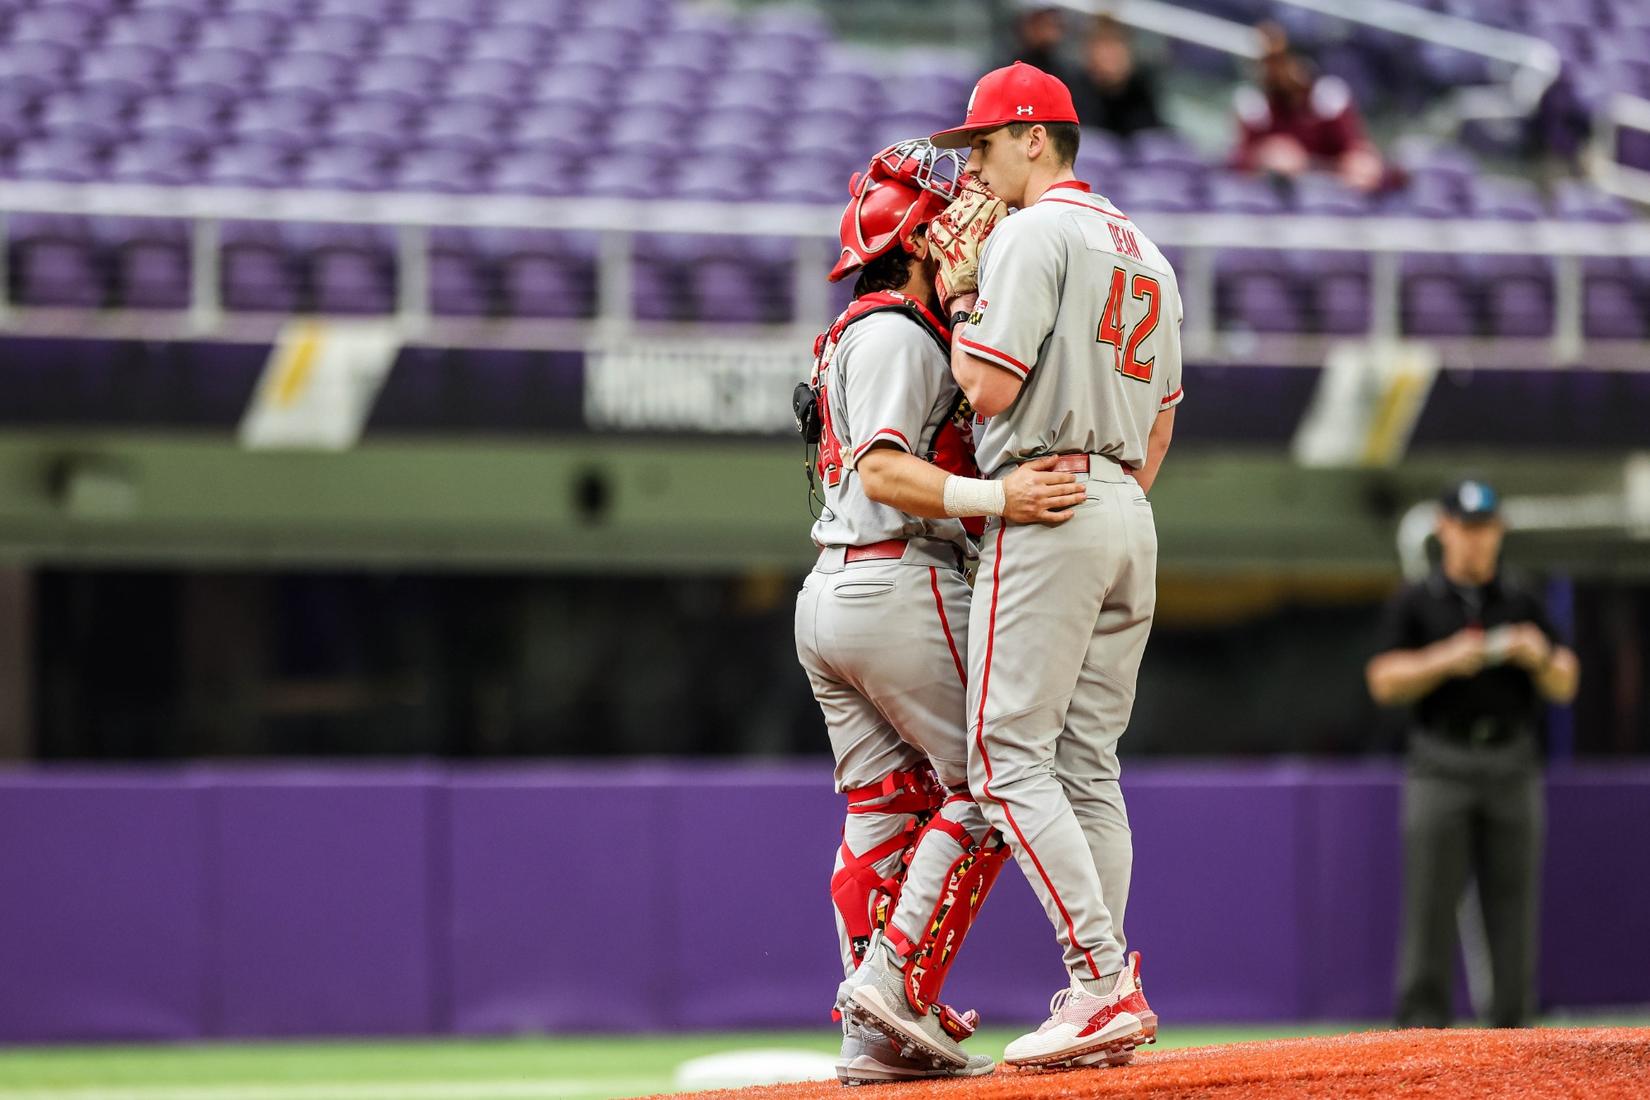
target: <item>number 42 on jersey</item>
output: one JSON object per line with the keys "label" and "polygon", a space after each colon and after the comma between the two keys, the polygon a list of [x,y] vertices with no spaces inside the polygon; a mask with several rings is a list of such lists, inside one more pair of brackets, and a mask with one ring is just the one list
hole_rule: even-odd
{"label": "number 42 on jersey", "polygon": [[[1098,327],[1097,342],[1113,345],[1116,370],[1126,377],[1149,383],[1152,379],[1154,357],[1142,360],[1139,356],[1141,344],[1147,340],[1158,324],[1160,304],[1160,284],[1156,278],[1142,273],[1131,273],[1120,267],[1115,267],[1112,273],[1108,296]],[[1124,317],[1124,295],[1145,304],[1143,315],[1130,327],[1126,325]]]}

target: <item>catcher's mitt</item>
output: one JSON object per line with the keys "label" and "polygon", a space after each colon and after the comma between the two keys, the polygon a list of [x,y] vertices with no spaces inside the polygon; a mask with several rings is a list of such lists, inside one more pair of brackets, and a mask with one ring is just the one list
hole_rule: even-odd
{"label": "catcher's mitt", "polygon": [[939,265],[936,286],[941,303],[948,310],[955,297],[978,290],[977,277],[979,252],[992,229],[1008,213],[1006,204],[970,175],[965,179],[961,194],[928,225],[928,240],[935,250]]}

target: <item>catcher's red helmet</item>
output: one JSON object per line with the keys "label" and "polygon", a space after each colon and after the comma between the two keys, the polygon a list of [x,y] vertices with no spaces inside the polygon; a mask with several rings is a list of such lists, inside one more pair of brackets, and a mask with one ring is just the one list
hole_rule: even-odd
{"label": "catcher's red helmet", "polygon": [[842,216],[839,231],[842,254],[827,278],[835,282],[897,246],[913,251],[912,238],[916,231],[943,210],[958,193],[965,164],[956,152],[937,149],[926,139],[911,139],[886,148],[874,156],[865,172],[855,173],[849,182],[850,200]]}

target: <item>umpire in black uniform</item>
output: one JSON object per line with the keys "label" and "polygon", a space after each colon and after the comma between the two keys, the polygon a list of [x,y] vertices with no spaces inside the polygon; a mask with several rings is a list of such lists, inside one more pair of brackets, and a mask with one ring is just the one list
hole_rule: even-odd
{"label": "umpire in black uniform", "polygon": [[1575,654],[1559,643],[1539,595],[1498,567],[1504,529],[1495,492],[1481,481],[1463,481],[1445,492],[1436,532],[1442,551],[1440,567],[1424,581],[1403,587],[1386,610],[1380,652],[1367,664],[1366,681],[1376,703],[1411,706],[1403,810],[1405,889],[1396,1017],[1400,1027],[1445,1027],[1451,1020],[1457,909],[1470,876],[1476,879],[1491,958],[1493,1027],[1529,1024],[1532,1014],[1537,904],[1544,824],[1540,729],[1546,703],[1572,700],[1579,680]]}

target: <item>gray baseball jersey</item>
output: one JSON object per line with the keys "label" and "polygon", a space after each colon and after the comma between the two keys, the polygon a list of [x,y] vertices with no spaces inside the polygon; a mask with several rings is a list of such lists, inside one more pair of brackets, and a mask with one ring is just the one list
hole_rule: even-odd
{"label": "gray baseball jersey", "polygon": [[1181,400],[1180,328],[1183,312],[1176,276],[1158,248],[1107,199],[1089,193],[1086,185],[1070,183],[1052,186],[1037,202],[1002,221],[988,238],[981,256],[977,311],[956,338],[963,348],[1025,379],[1015,404],[976,430],[977,462],[986,475],[1000,474],[1006,465],[1049,453],[1099,453],[1137,470],[1145,463],[1147,438],[1156,415]]}
{"label": "gray baseball jersey", "polygon": [[825,378],[832,430],[840,447],[844,469],[838,485],[824,485],[825,508],[811,533],[818,546],[859,546],[890,539],[924,537],[951,541],[971,555],[971,544],[959,519],[928,519],[910,515],[866,497],[857,472],[857,462],[875,444],[882,441],[925,459],[938,430],[952,412],[959,393],[947,358],[938,343],[904,313],[887,312],[862,317],[844,330]]}
{"label": "gray baseball jersey", "polygon": [[981,262],[979,316],[958,337],[967,350],[1026,379],[1016,401],[977,432],[979,466],[999,476],[1025,458],[1053,452],[1098,454],[1085,475],[1087,498],[1070,521],[1057,527],[1011,525],[994,518],[987,527],[971,604],[968,693],[970,787],[990,824],[1003,833],[1056,931],[1068,970],[1097,993],[1124,964],[1123,920],[1132,870],[1132,844],[1115,749],[1132,712],[1136,678],[1155,609],[1157,541],[1151,504],[1125,468],[1142,466],[1154,418],[1181,400],[1178,286],[1160,251],[1109,202],[1067,183],[1002,222],[988,239]]}

